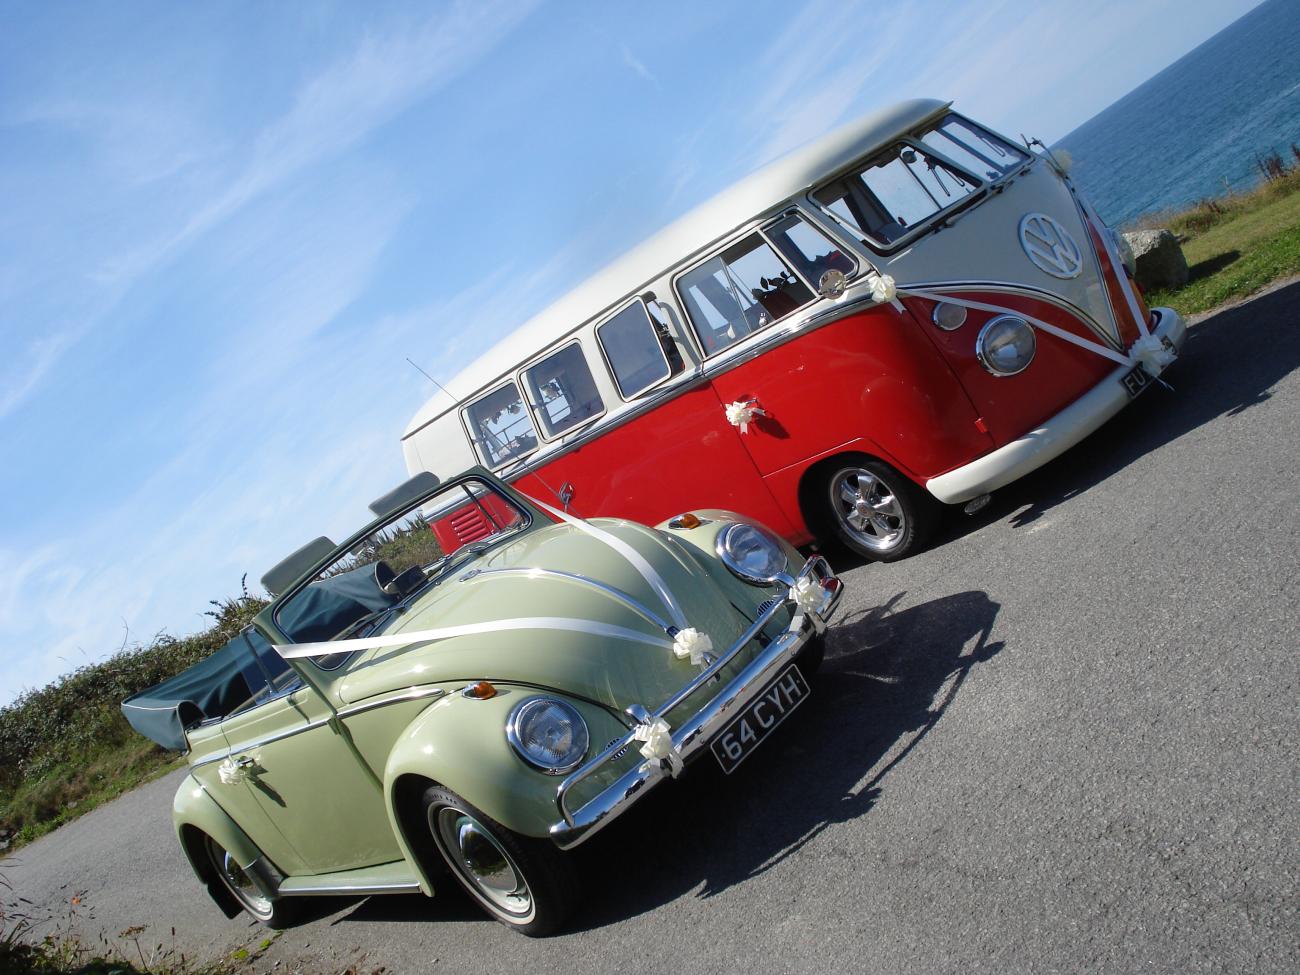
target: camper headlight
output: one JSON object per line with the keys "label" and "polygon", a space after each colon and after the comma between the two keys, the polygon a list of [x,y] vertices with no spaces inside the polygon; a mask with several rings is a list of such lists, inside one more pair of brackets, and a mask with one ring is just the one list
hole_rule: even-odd
{"label": "camper headlight", "polygon": [[506,731],[509,742],[526,762],[550,775],[564,774],[573,770],[581,763],[588,750],[589,736],[587,725],[579,713],[570,705],[552,697],[530,697],[516,705],[509,715]]}
{"label": "camper headlight", "polygon": [[1034,357],[1036,346],[1034,331],[1031,325],[1023,319],[1012,315],[1002,315],[987,321],[977,337],[975,350],[980,363],[995,376],[1013,376],[1026,369]]}
{"label": "camper headlight", "polygon": [[786,571],[788,563],[786,555],[779,542],[765,531],[749,524],[733,523],[723,528],[717,536],[716,550],[719,557],[731,572],[747,582],[758,585],[771,583]]}

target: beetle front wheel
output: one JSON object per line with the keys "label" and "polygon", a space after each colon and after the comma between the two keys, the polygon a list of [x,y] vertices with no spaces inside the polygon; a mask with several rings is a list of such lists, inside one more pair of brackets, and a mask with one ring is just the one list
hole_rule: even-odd
{"label": "beetle front wheel", "polygon": [[889,465],[875,459],[862,457],[847,460],[831,469],[825,481],[824,495],[827,513],[836,536],[853,551],[869,560],[887,562],[902,559],[918,551],[928,537],[935,521],[935,506],[927,496],[909,480]]}
{"label": "beetle front wheel", "polygon": [[262,894],[233,856],[211,837],[204,835],[203,843],[206,856],[220,883],[245,912],[269,928],[278,929],[294,922],[296,904],[283,898],[271,899]]}
{"label": "beetle front wheel", "polygon": [[526,935],[537,937],[552,933],[567,919],[576,899],[576,879],[571,861],[549,841],[530,838],[512,832],[450,790],[432,785],[423,795],[425,818],[435,845],[463,888],[494,918]]}

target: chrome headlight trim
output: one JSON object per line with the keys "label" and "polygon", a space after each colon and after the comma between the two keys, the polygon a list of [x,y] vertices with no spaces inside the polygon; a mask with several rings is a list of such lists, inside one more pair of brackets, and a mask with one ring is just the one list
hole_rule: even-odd
{"label": "chrome headlight trim", "polygon": [[[1036,338],[1033,327],[1024,319],[1014,315],[1000,315],[990,319],[982,328],[975,342],[975,353],[982,366],[991,374],[1000,378],[1014,376],[1024,371],[1032,362],[1036,353]],[[1009,327],[1015,328],[1020,334],[1027,335],[1029,351],[1022,363],[1013,369],[1002,368],[995,365],[987,350],[987,344],[991,340],[991,333],[1003,331]]]}
{"label": "chrome headlight trim", "polygon": [[950,302],[938,302],[932,312],[932,323],[942,331],[954,331],[962,326],[966,321],[968,316],[967,309],[963,306]]}
{"label": "chrome headlight trim", "polygon": [[[766,531],[753,525],[742,523],[733,523],[726,526],[718,533],[715,544],[715,550],[719,558],[732,573],[744,581],[754,585],[769,585],[787,573],[788,559],[778,540]],[[744,547],[750,547],[751,552],[763,550],[768,558],[767,565],[742,564],[743,555],[740,550]]]}
{"label": "chrome headlight trim", "polygon": [[[589,749],[590,735],[585,721],[577,710],[567,703],[556,698],[538,695],[526,698],[512,709],[506,722],[506,737],[518,755],[530,766],[548,775],[561,775],[569,773],[581,765]],[[529,720],[537,717],[537,712],[545,708],[557,708],[570,725],[573,740],[561,764],[551,764],[544,758],[528,750],[525,740]]]}

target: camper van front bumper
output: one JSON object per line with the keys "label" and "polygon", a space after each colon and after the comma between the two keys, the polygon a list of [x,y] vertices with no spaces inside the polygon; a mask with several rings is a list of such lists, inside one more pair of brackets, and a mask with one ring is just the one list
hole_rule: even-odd
{"label": "camper van front bumper", "polygon": [[[1125,365],[1119,367],[1072,404],[1023,436],[970,463],[927,481],[926,488],[939,501],[949,504],[965,502],[1004,486],[1045,464],[1088,436],[1121,411],[1133,398],[1123,380],[1132,367]],[[1186,336],[1186,325],[1178,314],[1170,308],[1157,308],[1152,311],[1153,335],[1169,342],[1177,352],[1181,350]]]}

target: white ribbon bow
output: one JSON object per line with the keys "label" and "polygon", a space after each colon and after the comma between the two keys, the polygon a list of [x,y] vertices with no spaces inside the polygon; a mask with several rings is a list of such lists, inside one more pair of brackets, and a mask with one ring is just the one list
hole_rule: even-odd
{"label": "white ribbon bow", "polygon": [[692,665],[700,665],[708,662],[707,658],[713,648],[711,638],[706,634],[700,632],[694,628],[687,628],[677,632],[673,646],[673,652],[677,658],[682,659],[689,658]]}
{"label": "white ribbon bow", "polygon": [[218,767],[218,774],[220,782],[225,785],[237,785],[247,781],[252,773],[253,765],[240,765],[228,756]]}
{"label": "white ribbon bow", "polygon": [[674,777],[683,769],[683,762],[673,743],[670,726],[660,717],[650,722],[639,724],[633,732],[634,739],[644,743],[639,750],[640,754],[650,762],[657,763],[668,760],[671,773]]}
{"label": "white ribbon bow", "polygon": [[800,613],[815,613],[822,604],[823,594],[821,587],[811,576],[805,576],[797,581],[795,585],[790,588],[788,596],[795,604]]}
{"label": "white ribbon bow", "polygon": [[1167,348],[1158,337],[1148,334],[1140,337],[1134,342],[1129,351],[1130,356],[1143,365],[1144,369],[1154,377],[1161,372],[1176,359],[1176,354]]}
{"label": "white ribbon bow", "polygon": [[742,434],[747,433],[749,424],[753,421],[754,417],[767,415],[754,400],[732,402],[725,407],[726,418],[731,425],[739,428]]}

